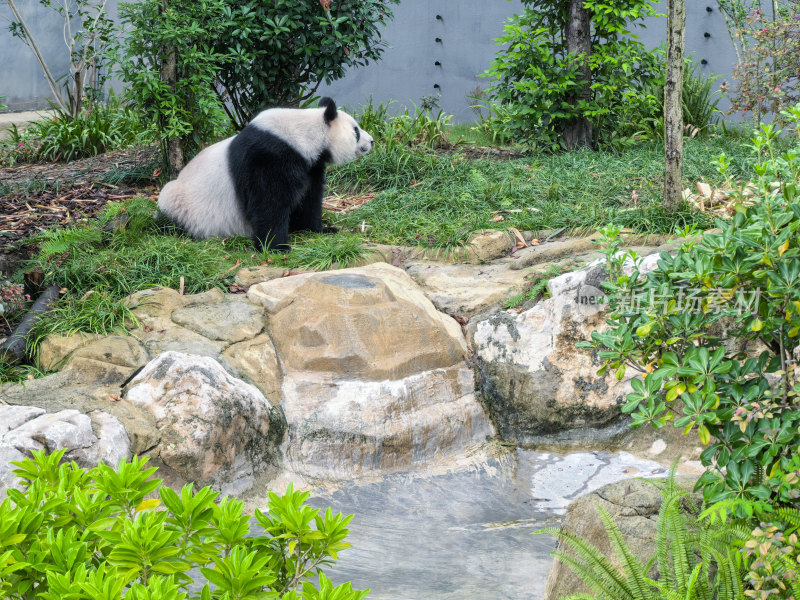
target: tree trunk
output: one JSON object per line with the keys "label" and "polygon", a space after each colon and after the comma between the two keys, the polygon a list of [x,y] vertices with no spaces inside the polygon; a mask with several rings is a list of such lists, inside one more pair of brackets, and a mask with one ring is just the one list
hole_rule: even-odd
{"label": "tree trunk", "polygon": [[[183,150],[180,137],[171,137],[166,140],[167,160],[170,177],[175,177],[184,165],[184,159]],[[177,60],[175,47],[167,47],[165,50],[166,57],[162,65],[162,80],[169,85],[173,92],[175,91],[177,82]]]}
{"label": "tree trunk", "polygon": [[[161,148],[166,164],[167,176],[170,178],[175,178],[184,165],[184,157],[181,137],[177,137],[162,138],[161,143]],[[161,78],[163,82],[167,84],[174,95],[177,88],[177,54],[175,46],[167,46],[162,48],[164,57],[161,66]],[[161,0],[160,13],[166,12],[169,6],[169,0]]]}
{"label": "tree trunk", "polygon": [[82,107],[82,97],[84,85],[83,78],[83,72],[79,70],[74,72],[73,83],[73,90],[72,97],[70,98],[71,116],[76,119],[80,114]]}
{"label": "tree trunk", "polygon": [[[581,100],[589,100],[591,96],[591,71],[587,58],[591,52],[591,27],[590,12],[584,6],[584,0],[569,0],[567,29],[566,33],[568,54],[582,56],[578,73],[581,89],[574,95],[566,99],[573,106],[577,107]],[[591,147],[593,134],[591,122],[585,117],[578,116],[567,122],[564,128],[563,135],[566,146],[570,150],[583,147]]]}
{"label": "tree trunk", "polygon": [[667,210],[677,210],[682,200],[683,134],[682,95],[684,64],[685,0],[668,0],[668,17],[667,62],[664,108],[665,146],[665,173],[664,206]]}

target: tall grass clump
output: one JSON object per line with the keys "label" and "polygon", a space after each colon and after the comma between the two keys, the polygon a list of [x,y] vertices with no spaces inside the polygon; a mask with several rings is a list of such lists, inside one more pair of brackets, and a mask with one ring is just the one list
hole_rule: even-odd
{"label": "tall grass clump", "polygon": [[114,99],[104,103],[98,103],[74,116],[56,108],[52,117],[35,120],[24,130],[12,128],[10,138],[2,151],[0,161],[7,166],[20,162],[53,161],[66,161],[93,156],[106,152],[147,142],[150,138],[146,128],[135,113]]}

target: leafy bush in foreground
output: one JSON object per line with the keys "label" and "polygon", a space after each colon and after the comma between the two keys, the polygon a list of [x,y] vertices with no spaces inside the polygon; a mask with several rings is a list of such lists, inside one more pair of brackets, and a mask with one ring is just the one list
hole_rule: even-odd
{"label": "leafy bush in foreground", "polygon": [[[191,599],[250,600],[274,598],[318,600],[364,600],[368,591],[354,591],[349,582],[335,587],[318,568],[336,561],[338,552],[346,548],[349,518],[326,509],[325,514],[304,504],[309,494],[289,488],[283,497],[270,492],[268,512],[244,513],[242,501],[219,496],[209,486],[196,491],[190,483],[177,493],[152,477],[156,469],[146,467],[147,458],[120,462],[117,470],[103,464],[87,471],[72,463],[60,464],[64,451],[46,455],[42,451],[18,463],[15,472],[23,481],[25,490],[9,489],[7,499],[0,503],[0,596],[13,600],[41,599],[46,600],[175,600]],[[255,519],[261,531],[251,531],[251,518]],[[307,580],[319,574],[319,588]]]}
{"label": "leafy bush in foreground", "polygon": [[[695,428],[706,447],[700,458],[708,469],[699,482],[709,503],[725,501],[740,516],[753,515],[755,508],[770,510],[773,502],[796,503],[800,495],[800,413],[796,359],[800,346],[800,194],[800,145],[796,143],[781,153],[777,147],[780,130],[764,125],[753,141],[756,189],[742,193],[734,219],[717,222],[719,233],[708,233],[699,239],[688,236],[675,256],[662,252],[657,269],[645,275],[639,272],[640,260],[632,252],[618,253],[618,230],[608,230],[609,299],[608,332],[594,332],[588,346],[600,349],[599,355],[605,362],[602,372],[613,368],[620,379],[630,367],[642,373],[631,382],[634,389],[622,410],[633,415],[634,427],[646,424],[661,428],[670,420],[687,434]],[[800,105],[783,115],[796,126],[800,119]],[[718,161],[723,172],[728,167],[724,156]]]}

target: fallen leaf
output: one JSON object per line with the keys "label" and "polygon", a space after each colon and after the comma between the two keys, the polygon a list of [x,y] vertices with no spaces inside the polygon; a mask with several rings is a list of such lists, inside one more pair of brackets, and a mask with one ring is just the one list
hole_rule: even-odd
{"label": "fallen leaf", "polygon": [[395,258],[394,258],[391,264],[396,267],[400,267],[402,262],[401,258],[398,256]]}
{"label": "fallen leaf", "polygon": [[145,333],[149,333],[153,331],[153,329],[151,326],[145,325],[143,328],[143,329]]}
{"label": "fallen leaf", "polygon": [[109,400],[112,402],[118,402],[122,399],[120,395],[116,394],[110,394],[109,396]]}
{"label": "fallen leaf", "polygon": [[503,216],[502,215],[498,215],[489,220],[491,221],[489,222],[500,222],[505,220]]}
{"label": "fallen leaf", "polygon": [[706,198],[712,198],[713,192],[709,184],[704,182],[696,182],[696,186],[701,195]]}
{"label": "fallen leaf", "polygon": [[536,246],[540,245],[540,241],[537,239],[532,239],[530,243],[530,246]]}
{"label": "fallen leaf", "polygon": [[508,229],[517,239],[516,248],[518,249],[523,248],[528,246],[527,242],[525,241],[524,237],[518,229],[512,227]]}

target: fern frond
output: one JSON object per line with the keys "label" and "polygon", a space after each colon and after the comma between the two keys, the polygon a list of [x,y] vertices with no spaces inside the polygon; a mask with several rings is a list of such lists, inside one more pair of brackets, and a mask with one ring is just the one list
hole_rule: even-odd
{"label": "fern frond", "polygon": [[588,563],[580,560],[573,555],[556,549],[551,555],[571,569],[594,594],[594,600],[637,600],[628,589],[615,578],[615,574],[598,567],[597,563]]}
{"label": "fern frond", "polygon": [[552,555],[568,566],[581,577],[590,589],[597,594],[603,594],[607,597],[616,600],[635,600],[632,592],[628,587],[624,577],[596,547],[575,535],[557,528],[544,528],[535,533],[549,534],[564,541],[569,548],[576,554],[577,558],[561,550],[555,550]]}
{"label": "fern frond", "polygon": [[698,597],[696,590],[696,588],[702,567],[702,563],[695,566],[690,575],[687,583],[687,587],[685,592],[685,596],[688,600],[688,598]]}
{"label": "fern frond", "polygon": [[40,250],[41,256],[45,258],[66,252],[72,248],[79,245],[91,244],[100,242],[102,238],[102,234],[100,230],[94,228],[82,227],[80,228],[72,226],[64,229],[47,231],[42,233],[39,239],[41,239]]}
{"label": "fern frond", "polygon": [[680,510],[679,503],[681,495],[673,493],[663,499],[662,507],[664,514],[666,534],[670,552],[674,587],[678,591],[685,593],[688,587],[691,570],[690,566],[692,549],[690,537],[685,517]]}
{"label": "fern frond", "polygon": [[625,573],[628,584],[633,590],[635,598],[647,598],[652,596],[650,587],[646,581],[646,573],[644,565],[632,554],[620,531],[619,527],[614,521],[610,515],[602,506],[598,505],[597,509],[606,531],[612,546],[621,562]]}
{"label": "fern frond", "polygon": [[732,551],[729,548],[724,554],[715,548],[711,548],[710,552],[713,556],[717,566],[717,600],[739,600],[744,598],[744,592],[742,584],[741,569],[736,560]]}
{"label": "fern frond", "polygon": [[800,528],[800,509],[795,508],[791,507],[781,507],[776,510],[779,517],[784,521],[794,528]]}

